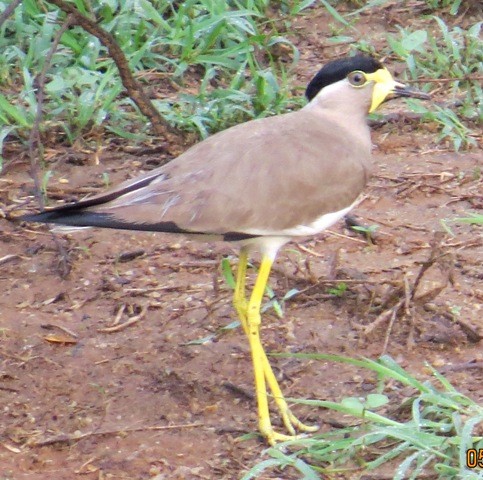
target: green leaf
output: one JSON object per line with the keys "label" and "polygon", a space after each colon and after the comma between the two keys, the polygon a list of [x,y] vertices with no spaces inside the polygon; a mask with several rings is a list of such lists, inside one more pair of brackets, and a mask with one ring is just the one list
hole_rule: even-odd
{"label": "green leaf", "polygon": [[292,289],[291,289],[284,295],[283,300],[285,301],[289,299],[294,297],[295,296],[300,292],[298,289],[294,288]]}
{"label": "green leaf", "polygon": [[305,0],[297,4],[290,10],[290,14],[292,15],[296,15],[298,14],[305,9],[311,7],[315,2],[316,4],[316,0]]}
{"label": "green leaf", "polygon": [[417,30],[406,36],[402,39],[401,43],[404,49],[408,52],[416,51],[421,52],[423,47],[427,40],[427,32],[424,30]]}
{"label": "green leaf", "polygon": [[226,257],[222,259],[221,263],[222,273],[226,283],[231,289],[235,289],[236,285],[236,283],[232,270],[230,263],[230,260]]}
{"label": "green leaf", "polygon": [[143,135],[130,132],[121,128],[110,125],[108,125],[107,127],[106,125],[106,130],[113,132],[113,133],[122,138],[124,138],[128,140],[137,141],[141,141],[141,140],[145,139],[145,136]]}
{"label": "green leaf", "polygon": [[242,480],[248,480],[260,478],[260,475],[267,469],[273,467],[278,466],[280,462],[278,459],[268,459],[261,462],[256,465],[240,479]]}
{"label": "green leaf", "polygon": [[31,124],[26,120],[23,112],[18,108],[10,103],[4,95],[0,94],[0,114],[3,112],[8,117],[16,123],[21,126],[25,128],[30,128]]}
{"label": "green leaf", "polygon": [[219,330],[224,332],[227,331],[233,330],[239,327],[241,324],[239,320],[236,320],[224,326],[219,329]]}
{"label": "green leaf", "polygon": [[348,27],[350,27],[350,25],[338,12],[327,0],[320,0],[320,1],[324,6],[328,12],[332,15],[333,18],[344,25]]}
{"label": "green leaf", "polygon": [[139,4],[141,8],[139,13],[141,13],[145,18],[162,27],[167,31],[171,31],[171,27],[159,13],[150,1],[144,0],[140,0]]}
{"label": "green leaf", "polygon": [[202,345],[208,343],[209,343],[217,336],[214,334],[212,334],[205,337],[189,341],[185,343],[181,343],[180,345],[185,346],[198,345]]}
{"label": "green leaf", "polygon": [[368,394],[367,398],[366,399],[365,405],[367,409],[376,409],[382,406],[388,404],[389,400],[387,396],[382,394]]}
{"label": "green leaf", "polygon": [[477,224],[482,225],[483,223],[483,215],[481,214],[473,213],[469,213],[470,217],[457,217],[453,219],[454,222],[465,223],[477,225]]}
{"label": "green leaf", "polygon": [[346,408],[347,411],[352,414],[358,416],[362,415],[362,414],[364,410],[364,406],[358,398],[352,397],[346,397],[341,401],[341,405]]}
{"label": "green leaf", "polygon": [[61,76],[55,76],[52,81],[51,81],[45,85],[45,88],[47,92],[52,93],[62,92],[66,87],[64,80]]}

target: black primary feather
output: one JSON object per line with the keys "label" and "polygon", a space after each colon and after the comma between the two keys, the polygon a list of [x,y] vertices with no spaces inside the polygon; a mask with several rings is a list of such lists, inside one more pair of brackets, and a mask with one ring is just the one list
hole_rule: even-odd
{"label": "black primary feather", "polygon": [[367,73],[372,73],[384,67],[379,61],[372,57],[363,55],[357,55],[357,56],[340,59],[330,62],[323,67],[310,82],[307,87],[305,94],[308,100],[311,101],[323,88],[346,78],[348,74],[354,71],[361,71]]}
{"label": "black primary feather", "polygon": [[174,222],[170,221],[149,223],[138,223],[119,219],[109,213],[93,212],[88,210],[75,204],[69,204],[49,211],[45,211],[37,214],[27,214],[18,219],[22,221],[42,223],[50,223],[64,226],[79,227],[95,227],[136,231],[143,231],[171,233],[202,236],[219,235],[226,241],[239,241],[254,238],[257,236],[241,232],[224,232],[220,234],[205,232],[200,232],[187,230],[180,227]]}

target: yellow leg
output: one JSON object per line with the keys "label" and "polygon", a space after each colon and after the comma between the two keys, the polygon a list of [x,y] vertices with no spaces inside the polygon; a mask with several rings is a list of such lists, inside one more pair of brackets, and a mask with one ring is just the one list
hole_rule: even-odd
{"label": "yellow leg", "polygon": [[[277,441],[283,441],[293,438],[296,428],[302,431],[311,432],[318,430],[318,426],[308,426],[299,421],[291,411],[282,393],[262,345],[259,332],[261,323],[260,308],[272,263],[271,259],[263,257],[256,283],[249,302],[246,301],[245,292],[246,268],[248,259],[246,250],[242,249],[240,254],[236,285],[233,299],[235,308],[238,314],[243,328],[249,339],[254,369],[259,416],[259,427],[261,432],[267,439],[269,443],[273,444]],[[283,423],[291,436],[284,435],[274,432],[270,419],[269,414],[266,384],[267,383],[282,417]]]}
{"label": "yellow leg", "polygon": [[246,298],[245,288],[246,284],[246,274],[248,259],[247,251],[243,247],[240,251],[237,275],[236,283],[234,293],[233,302],[235,310],[236,310],[245,333],[248,334],[247,328],[246,317],[248,305]]}

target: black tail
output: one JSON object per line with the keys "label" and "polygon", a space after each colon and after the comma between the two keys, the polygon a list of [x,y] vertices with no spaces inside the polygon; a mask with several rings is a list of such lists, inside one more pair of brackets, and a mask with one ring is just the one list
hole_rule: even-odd
{"label": "black tail", "polygon": [[106,214],[101,214],[94,212],[90,212],[86,210],[71,208],[75,205],[67,206],[49,211],[45,211],[37,214],[29,214],[19,217],[20,222],[21,221],[40,223],[49,223],[68,226],[82,227],[93,226],[107,227],[106,222]]}
{"label": "black tail", "polygon": [[[206,232],[189,231],[181,228],[172,221],[154,223],[150,224],[142,223],[137,223],[130,221],[124,221],[110,214],[106,213],[93,212],[82,208],[76,208],[77,204],[73,204],[60,207],[51,211],[47,211],[37,214],[29,214],[18,218],[22,221],[58,224],[58,225],[78,227],[95,227],[126,230],[143,231],[159,232],[201,236],[204,235],[217,235]],[[236,232],[226,232],[218,235],[225,241],[239,241],[257,237],[255,235]]]}
{"label": "black tail", "polygon": [[197,234],[201,235],[205,232],[196,232],[184,230],[171,221],[154,223],[150,224],[131,221],[127,221],[117,218],[112,214],[96,212],[86,209],[77,207],[77,204],[71,204],[37,214],[30,214],[19,217],[20,221],[34,222],[39,223],[48,223],[66,226],[79,227],[95,227],[115,229],[142,231],[191,234]]}
{"label": "black tail", "polygon": [[[150,184],[154,179],[158,178],[160,174],[151,174],[141,178],[126,185],[121,185],[117,188],[101,194],[77,202],[64,205],[36,214],[29,214],[18,218],[22,221],[42,223],[50,223],[69,226],[76,226],[81,227],[96,226],[106,228],[122,228],[126,229],[129,227],[112,226],[109,224],[113,222],[111,215],[89,211],[89,208],[107,203],[116,199],[127,193],[140,189]],[[129,229],[138,229],[132,227]]]}
{"label": "black tail", "polygon": [[82,208],[77,207],[77,203],[56,208],[50,211],[46,211],[36,214],[30,214],[20,217],[19,220],[23,221],[41,223],[48,223],[66,226],[79,227],[95,227],[116,229],[146,231],[157,231],[175,233],[189,233],[180,228],[173,222],[162,222],[155,224],[138,223],[131,221],[125,221],[116,217],[111,214],[92,211]]}

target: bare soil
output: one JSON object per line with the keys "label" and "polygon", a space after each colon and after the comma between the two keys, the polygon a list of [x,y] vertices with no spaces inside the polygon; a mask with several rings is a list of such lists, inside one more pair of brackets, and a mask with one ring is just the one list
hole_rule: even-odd
{"label": "bare soil", "polygon": [[[230,290],[220,273],[220,258],[230,254],[236,267],[236,245],[192,243],[171,235],[93,230],[53,236],[45,227],[15,224],[0,216],[0,407],[0,479],[236,479],[264,457],[264,445],[256,434],[242,440],[240,436],[257,431],[251,362],[247,343],[239,327],[214,336],[213,341],[197,342],[234,321]],[[457,154],[434,142],[435,133],[404,119],[402,102],[391,106],[399,121],[383,125],[374,132],[374,162],[377,168],[363,202],[354,210],[361,225],[379,225],[372,242],[348,229],[342,222],[333,230],[301,243],[288,245],[278,257],[270,283],[280,298],[292,287],[302,292],[285,305],[285,317],[279,320],[272,309],[264,315],[263,340],[268,352],[319,352],[376,358],[385,351],[419,378],[430,378],[425,362],[436,367],[460,390],[477,401],[483,401],[483,309],[482,268],[483,240],[480,227],[449,222],[454,235],[445,232],[440,221],[482,209],[481,150]],[[102,189],[102,174],[107,171],[113,184],[159,162],[162,154],[132,154],[110,146],[96,163],[79,149],[52,152],[50,198],[71,198]],[[276,357],[271,360],[287,396],[338,401],[348,396],[365,396],[376,387],[373,375],[346,365]],[[326,58],[344,53],[349,46],[328,49],[322,41],[332,19],[317,10],[311,18],[295,22],[299,47],[303,53],[298,80],[301,86]],[[10,215],[33,191],[26,161],[11,162],[0,182],[0,211]],[[302,419],[319,424],[323,430],[332,428],[333,413],[295,406]],[[362,18],[369,35],[395,28],[386,15]],[[295,478],[292,471],[266,473],[262,478]],[[348,289],[339,297],[328,291],[344,282]],[[391,395],[395,404],[402,394],[396,390]],[[395,308],[397,315],[390,329],[390,317]],[[407,298],[409,306],[397,303]]]}

